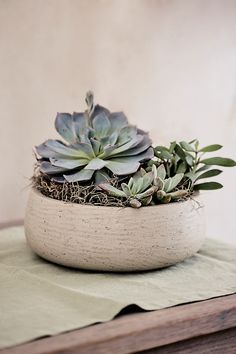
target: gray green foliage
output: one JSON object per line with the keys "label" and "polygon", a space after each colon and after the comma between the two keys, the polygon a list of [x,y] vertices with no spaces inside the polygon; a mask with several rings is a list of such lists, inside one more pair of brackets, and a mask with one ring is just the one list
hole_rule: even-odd
{"label": "gray green foliage", "polygon": [[128,183],[121,183],[120,188],[115,187],[108,183],[103,183],[98,186],[103,190],[107,192],[110,195],[127,199],[129,203],[129,205],[135,208],[139,208],[143,205],[155,204],[160,203],[167,203],[173,200],[177,200],[182,198],[188,195],[188,191],[184,190],[176,190],[176,188],[180,183],[183,178],[184,174],[177,174],[173,177],[166,178],[166,173],[164,165],[161,165],[157,168],[154,164],[151,171],[147,172],[142,168],[137,172],[129,179]]}
{"label": "gray green foliage", "polygon": [[153,149],[151,146],[151,141],[147,133],[129,124],[125,115],[121,112],[112,113],[107,109],[98,105],[94,105],[92,92],[88,92],[86,96],[87,110],[82,113],[58,113],[55,122],[55,128],[64,140],[64,142],[59,140],[48,140],[36,147],[36,151],[40,158],[38,161],[40,172],[57,182],[72,182],[89,181],[95,176],[96,184],[109,179],[110,174],[120,176],[127,175],[131,175],[137,171],[140,166],[140,163],[153,157]]}
{"label": "gray green foliage", "polygon": [[94,103],[93,93],[89,91],[86,96],[87,109],[82,113],[58,113],[55,122],[55,128],[63,140],[56,140],[50,139],[36,147],[37,159],[40,175],[55,186],[64,183],[70,186],[79,182],[78,190],[81,182],[83,187],[95,187],[92,190],[94,203],[101,203],[101,200],[109,199],[109,204],[113,203],[111,200],[113,195],[122,205],[128,205],[137,208],[143,205],[150,205],[180,200],[188,196],[195,191],[202,190],[218,189],[224,187],[219,183],[208,179],[220,175],[223,171],[214,166],[231,167],[236,165],[235,161],[229,158],[215,156],[209,158],[206,154],[215,152],[221,149],[223,145],[215,144],[200,147],[198,139],[190,141],[173,142],[167,147],[160,144],[153,149],[149,134],[130,124],[123,112],[111,113],[108,109]]}
{"label": "gray green foliage", "polygon": [[110,195],[123,198],[128,199],[129,205],[135,208],[139,208],[142,205],[147,205],[151,203],[154,193],[158,190],[157,186],[153,185],[154,175],[153,171],[147,173],[142,167],[138,172],[137,172],[129,179],[128,183],[121,183],[120,189],[115,187],[108,183],[99,184],[99,187]]}
{"label": "gray green foliage", "polygon": [[156,160],[148,163],[149,167],[146,169],[150,169],[153,163],[158,166],[160,163],[164,165],[166,171],[167,177],[174,177],[178,174],[183,174],[182,185],[183,189],[191,191],[194,190],[203,190],[218,189],[223,187],[220,183],[214,182],[199,183],[199,180],[214,177],[222,173],[222,170],[211,167],[213,166],[234,167],[236,163],[234,160],[228,158],[218,157],[202,158],[207,153],[217,151],[223,147],[218,144],[209,145],[202,148],[199,147],[199,143],[196,139],[190,142],[181,141],[180,143],[172,142],[168,148],[163,146],[158,146],[154,149]]}

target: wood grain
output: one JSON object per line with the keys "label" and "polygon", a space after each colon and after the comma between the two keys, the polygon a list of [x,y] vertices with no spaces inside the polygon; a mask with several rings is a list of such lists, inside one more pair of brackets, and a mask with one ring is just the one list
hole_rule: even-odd
{"label": "wood grain", "polygon": [[86,328],[39,340],[9,349],[0,351],[0,354],[72,354],[76,353],[85,354],[91,353],[96,354],[109,354],[107,353],[123,354],[132,353],[157,347],[165,346],[174,343],[188,340],[192,338],[207,335],[236,327],[236,294],[204,301],[174,307],[157,311],[124,315],[109,322],[92,326]]}
{"label": "wood grain", "polygon": [[223,354],[221,353],[230,354],[236,354],[236,328],[232,328],[224,331],[213,333],[215,334],[206,335],[194,338],[158,348],[154,348],[150,350],[139,352],[139,354],[200,354]]}

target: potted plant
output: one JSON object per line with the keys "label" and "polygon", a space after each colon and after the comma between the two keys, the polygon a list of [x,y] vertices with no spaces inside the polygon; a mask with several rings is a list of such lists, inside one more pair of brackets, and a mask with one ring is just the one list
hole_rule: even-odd
{"label": "potted plant", "polygon": [[58,113],[55,122],[55,128],[64,140],[48,140],[36,147],[36,156],[37,162],[25,216],[25,234],[30,247],[43,258],[66,266],[105,271],[133,271],[160,268],[182,261],[199,250],[205,238],[205,228],[204,209],[200,199],[199,190],[222,188],[219,182],[201,182],[209,178],[219,175],[222,171],[211,166],[236,166],[235,160],[219,157],[205,158],[205,153],[213,152],[223,148],[218,143],[201,148],[197,139],[189,142],[171,142],[169,147],[159,146],[153,147],[148,133],[130,125],[123,112],[112,113],[107,109],[99,105],[94,105],[92,92],[88,92],[86,96],[87,110],[82,113]]}

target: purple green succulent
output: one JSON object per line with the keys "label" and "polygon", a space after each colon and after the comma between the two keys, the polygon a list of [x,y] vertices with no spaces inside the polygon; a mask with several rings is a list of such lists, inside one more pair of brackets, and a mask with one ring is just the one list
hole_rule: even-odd
{"label": "purple green succulent", "polygon": [[109,179],[113,175],[120,176],[134,174],[139,168],[141,163],[152,158],[154,155],[151,139],[147,133],[130,124],[123,112],[118,112],[112,113],[107,109],[99,105],[94,105],[93,100],[93,93],[87,92],[86,101],[88,107],[86,111],[82,113],[58,113],[55,122],[55,127],[57,131],[63,139],[63,141],[50,139],[36,147],[40,172],[57,182],[76,182],[87,181],[94,179],[96,183]]}

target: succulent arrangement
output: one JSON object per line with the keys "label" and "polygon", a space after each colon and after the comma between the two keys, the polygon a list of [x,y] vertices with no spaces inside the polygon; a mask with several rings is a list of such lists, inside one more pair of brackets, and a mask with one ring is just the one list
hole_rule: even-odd
{"label": "succulent arrangement", "polygon": [[[63,190],[65,186],[73,186],[79,195],[86,187],[92,188],[96,195],[103,194],[116,198],[118,206],[122,202],[126,205],[136,208],[143,206],[182,200],[188,197],[196,191],[223,188],[219,182],[208,181],[209,178],[219,175],[223,171],[213,166],[231,167],[235,166],[236,162],[232,159],[220,157],[205,157],[205,154],[220,150],[223,146],[216,144],[200,147],[197,139],[191,141],[171,142],[168,147],[162,146],[153,147],[149,134],[130,124],[123,112],[112,113],[106,108],[99,105],[94,105],[94,100],[92,92],[88,92],[86,96],[87,109],[82,113],[58,113],[55,122],[55,128],[64,141],[50,139],[36,147],[37,168],[34,180],[35,187],[46,193],[43,186],[47,186],[47,193],[50,197],[49,190],[58,186],[58,190]],[[80,201],[79,197],[75,200]]]}
{"label": "succulent arrangement", "polygon": [[150,160],[154,155],[153,149],[151,146],[151,140],[147,133],[129,124],[125,115],[121,112],[112,113],[107,109],[93,103],[93,94],[88,92],[86,98],[88,109],[82,113],[58,113],[55,122],[55,127],[57,131],[66,142],[51,139],[36,147],[36,152],[40,156],[39,165],[40,172],[49,176],[55,181],[61,183],[66,182],[74,182],[89,181],[94,177],[97,184],[104,180],[109,180],[109,174],[120,176],[133,174],[139,169],[140,163],[146,160]]}

